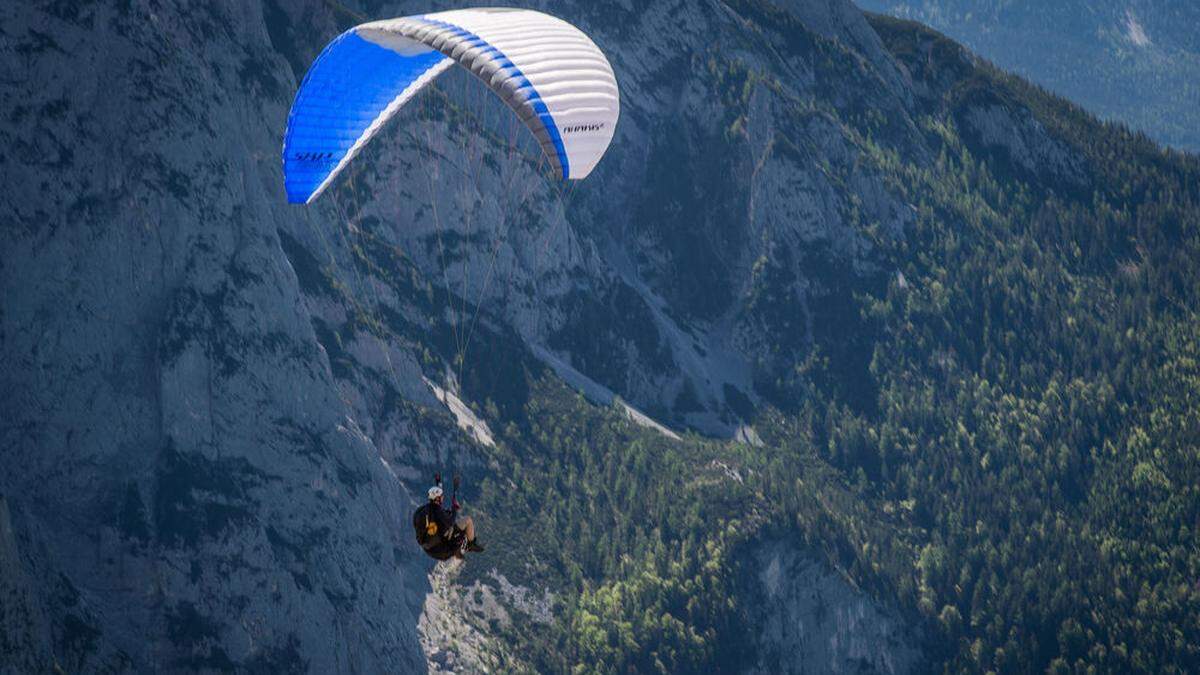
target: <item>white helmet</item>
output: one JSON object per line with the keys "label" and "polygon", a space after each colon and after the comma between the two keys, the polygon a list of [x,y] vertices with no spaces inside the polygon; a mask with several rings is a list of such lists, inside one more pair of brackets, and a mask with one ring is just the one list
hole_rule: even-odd
{"label": "white helmet", "polygon": [[435,485],[435,486],[429,488],[427,493],[428,495],[428,499],[431,501],[443,495],[443,489],[439,486]]}

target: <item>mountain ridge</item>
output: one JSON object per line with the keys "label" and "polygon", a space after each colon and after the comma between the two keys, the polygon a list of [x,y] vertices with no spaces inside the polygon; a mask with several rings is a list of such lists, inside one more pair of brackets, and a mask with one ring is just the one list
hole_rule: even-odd
{"label": "mountain ridge", "polygon": [[[0,173],[13,188],[0,200],[15,225],[0,232],[0,379],[10,393],[0,400],[0,481],[0,576],[3,669],[99,672],[218,669],[342,672],[494,669],[563,672],[857,669],[863,660],[880,670],[1155,669],[1196,663],[1195,554],[1187,548],[1198,506],[1188,403],[1195,400],[1198,168],[1194,157],[1174,152],[995,69],[936,32],[825,0],[534,4],[580,25],[610,56],[624,95],[618,138],[591,180],[568,191],[548,181],[468,77],[450,75],[370,144],[345,177],[311,209],[284,206],[278,148],[292,90],[321,45],[360,18],[417,13],[423,3],[366,3],[351,10],[315,0],[301,3],[5,6]],[[468,506],[488,538],[488,552],[451,575],[435,574],[407,535],[407,517],[434,469],[464,473]],[[768,601],[779,630],[755,632],[757,603]],[[813,584],[784,584],[767,572],[775,563]],[[553,618],[525,601],[549,597]]]}
{"label": "mountain ridge", "polygon": [[1200,48],[1193,35],[1179,28],[1200,22],[1200,16],[1192,5],[1147,0],[1135,2],[1064,2],[1051,5],[999,3],[988,0],[863,0],[857,4],[867,10],[918,20],[943,31],[999,65],[1080,103],[1107,120],[1120,120],[1170,146],[1195,153],[1200,147],[1195,130],[1196,73],[1200,71]]}

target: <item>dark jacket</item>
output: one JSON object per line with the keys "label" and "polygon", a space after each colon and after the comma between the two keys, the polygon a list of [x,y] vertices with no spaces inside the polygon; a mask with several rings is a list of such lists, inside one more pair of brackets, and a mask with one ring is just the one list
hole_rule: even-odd
{"label": "dark jacket", "polygon": [[427,502],[416,510],[413,516],[413,524],[418,542],[426,553],[438,560],[445,560],[451,557],[461,549],[465,539],[465,532],[456,527],[456,510],[446,509],[433,502]]}

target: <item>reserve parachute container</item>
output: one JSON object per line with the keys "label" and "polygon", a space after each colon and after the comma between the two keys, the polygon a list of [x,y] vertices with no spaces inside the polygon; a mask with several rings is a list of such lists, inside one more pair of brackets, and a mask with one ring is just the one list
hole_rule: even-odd
{"label": "reserve parachute container", "polygon": [[561,19],[532,10],[487,8],[457,10],[364,23],[341,34],[324,49],[305,76],[290,111],[283,149],[283,166],[288,202],[309,203],[318,197],[394,114],[447,69],[459,65],[474,74],[516,114],[538,141],[556,178],[576,181],[587,176],[601,159],[612,140],[619,114],[619,90],[609,61],[586,34]]}

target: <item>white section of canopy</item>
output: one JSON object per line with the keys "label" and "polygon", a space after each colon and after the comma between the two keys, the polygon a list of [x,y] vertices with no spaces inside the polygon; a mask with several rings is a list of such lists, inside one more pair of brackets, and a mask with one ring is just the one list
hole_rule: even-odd
{"label": "white section of canopy", "polygon": [[[476,74],[511,107],[531,129],[563,179],[581,179],[590,174],[609,146],[619,117],[619,90],[610,63],[590,38],[569,23],[537,11],[517,9],[463,9],[366,23],[355,29],[361,37],[405,55],[421,53],[417,43],[436,49]],[[549,121],[536,109],[539,100],[549,114]],[[557,157],[560,146],[568,163],[565,168]],[[472,35],[486,43],[476,45]]]}

